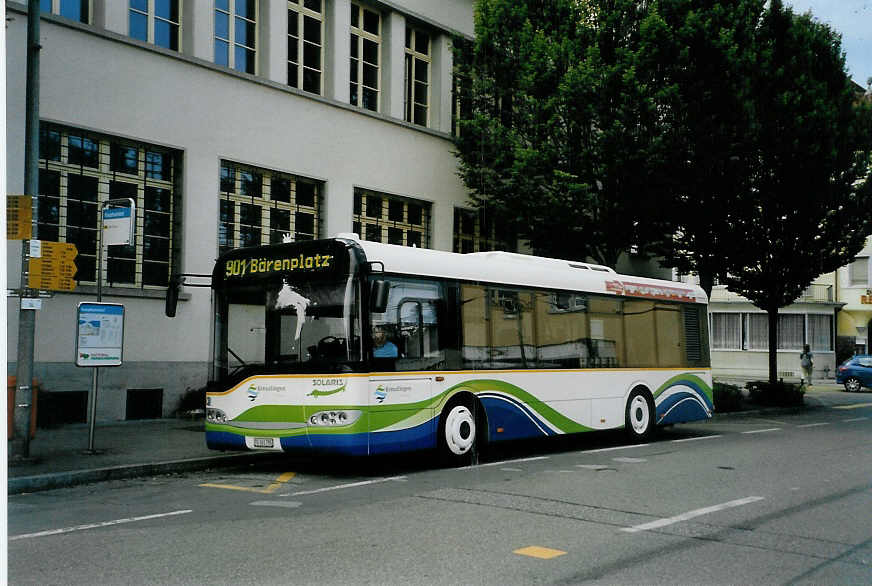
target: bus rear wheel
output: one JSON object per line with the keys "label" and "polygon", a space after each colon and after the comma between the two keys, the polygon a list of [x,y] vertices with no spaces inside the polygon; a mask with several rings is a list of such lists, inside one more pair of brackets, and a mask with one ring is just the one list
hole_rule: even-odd
{"label": "bus rear wheel", "polygon": [[440,417],[438,437],[440,455],[443,461],[451,466],[470,464],[478,448],[480,431],[477,419],[474,399],[452,400],[443,410]]}
{"label": "bus rear wheel", "polygon": [[654,404],[649,393],[642,389],[634,389],[629,396],[625,412],[625,427],[628,434],[633,441],[647,441],[651,439],[654,433],[656,413]]}

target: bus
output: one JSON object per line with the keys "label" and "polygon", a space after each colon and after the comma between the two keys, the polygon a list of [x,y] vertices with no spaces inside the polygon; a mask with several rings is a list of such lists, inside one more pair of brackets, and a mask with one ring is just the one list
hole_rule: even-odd
{"label": "bus", "polygon": [[334,238],[233,249],[218,258],[212,276],[215,308],[213,370],[206,397],[205,439],[209,448],[220,450],[318,451],[353,456],[436,449],[451,464],[467,463],[487,443],[622,428],[636,441],[649,440],[656,427],[705,419],[713,412],[706,295],[700,288],[680,283],[623,275],[599,265],[503,252],[455,253],[365,241],[353,234],[341,234]]}

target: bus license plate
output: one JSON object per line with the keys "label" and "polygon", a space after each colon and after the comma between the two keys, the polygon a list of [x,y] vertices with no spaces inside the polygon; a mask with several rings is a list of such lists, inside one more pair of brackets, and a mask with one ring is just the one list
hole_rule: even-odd
{"label": "bus license plate", "polygon": [[253,439],[253,444],[255,448],[273,448],[274,444],[274,438],[265,438],[257,437]]}

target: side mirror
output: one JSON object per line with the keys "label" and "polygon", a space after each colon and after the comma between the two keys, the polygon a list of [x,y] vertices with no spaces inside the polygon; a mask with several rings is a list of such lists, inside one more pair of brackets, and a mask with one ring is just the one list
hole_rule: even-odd
{"label": "side mirror", "polygon": [[181,274],[173,274],[170,278],[166,293],[165,308],[165,314],[167,317],[174,318],[176,314],[176,310],[181,286],[185,279]]}
{"label": "side mirror", "polygon": [[390,284],[386,281],[382,280],[375,280],[372,282],[370,310],[374,313],[383,313],[387,310],[388,297],[390,288]]}

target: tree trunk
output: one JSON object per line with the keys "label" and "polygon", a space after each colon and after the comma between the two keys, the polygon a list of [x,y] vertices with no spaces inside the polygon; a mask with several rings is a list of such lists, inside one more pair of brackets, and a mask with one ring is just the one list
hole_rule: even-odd
{"label": "tree trunk", "polygon": [[778,327],[778,307],[771,307],[767,309],[768,317],[769,347],[769,384],[774,385],[777,381],[777,369]]}
{"label": "tree trunk", "polygon": [[714,282],[714,276],[710,271],[706,270],[700,270],[698,274],[700,287],[703,289],[707,297],[710,300]]}

